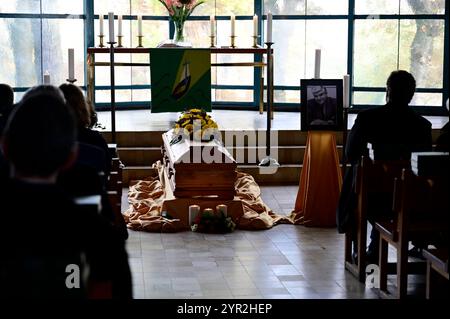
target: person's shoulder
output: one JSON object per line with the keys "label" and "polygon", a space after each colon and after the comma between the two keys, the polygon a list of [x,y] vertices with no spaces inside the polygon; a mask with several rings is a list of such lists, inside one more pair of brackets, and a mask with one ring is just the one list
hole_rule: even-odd
{"label": "person's shoulder", "polygon": [[357,113],[357,120],[360,121],[371,121],[383,115],[386,111],[384,106],[379,106],[372,108],[363,110]]}
{"label": "person's shoulder", "polygon": [[409,109],[409,114],[412,119],[416,122],[416,125],[420,126],[427,129],[431,129],[432,125],[430,121],[423,116],[417,113],[411,109]]}

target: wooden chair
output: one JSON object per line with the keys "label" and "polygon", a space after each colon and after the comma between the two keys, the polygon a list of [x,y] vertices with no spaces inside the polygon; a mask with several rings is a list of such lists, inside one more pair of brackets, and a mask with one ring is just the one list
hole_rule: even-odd
{"label": "wooden chair", "polygon": [[[427,267],[426,290],[426,299],[444,298],[448,298],[449,294],[449,278],[448,255],[448,247],[444,248],[436,249],[426,249],[423,251],[423,255],[427,260]],[[442,291],[442,295],[438,293]]]}
{"label": "wooden chair", "polygon": [[[449,209],[448,194],[449,189],[448,184],[448,180],[441,178],[433,178],[419,177],[413,174],[411,170],[403,170],[401,178],[396,179],[393,205],[393,209],[397,216],[397,218],[391,221],[381,221],[376,223],[375,227],[380,233],[380,257],[379,261],[380,273],[380,291],[383,297],[393,297],[387,290],[387,277],[388,243],[397,249],[397,291],[395,297],[399,298],[403,298],[407,296],[407,281],[408,271],[413,269],[412,264],[408,264],[408,250],[410,241],[420,241],[426,243],[433,242],[437,234],[448,232],[448,213]],[[425,272],[424,266],[422,271]]]}
{"label": "wooden chair", "polygon": [[[356,276],[360,282],[364,282],[366,277],[365,269],[366,267],[367,226],[367,218],[369,210],[373,206],[373,202],[380,198],[384,199],[384,205],[377,205],[390,209],[394,187],[394,182],[395,178],[400,176],[403,169],[410,166],[410,161],[391,161],[373,160],[367,156],[362,156],[357,174],[356,189],[357,196],[356,225],[355,233],[348,232],[345,236],[345,265],[346,269]],[[356,236],[356,241],[357,261],[353,260],[352,251],[352,242]]]}

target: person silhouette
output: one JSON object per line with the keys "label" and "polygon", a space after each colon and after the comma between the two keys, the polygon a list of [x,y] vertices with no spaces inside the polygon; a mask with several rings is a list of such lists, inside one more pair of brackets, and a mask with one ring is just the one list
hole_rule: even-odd
{"label": "person silhouette", "polygon": [[[405,70],[398,70],[391,73],[387,80],[386,105],[359,112],[348,137],[345,153],[345,161],[353,166],[346,171],[337,212],[338,232],[344,233],[354,226],[354,217],[356,206],[356,198],[355,187],[357,170],[361,156],[368,155],[367,145],[370,143],[374,152],[375,159],[384,160],[410,160],[412,152],[431,151],[432,146],[431,123],[427,120],[413,111],[409,106],[415,92],[416,84],[414,77]],[[378,258],[379,233],[372,227],[371,240],[367,252],[368,262],[376,262]],[[393,215],[390,205],[386,203],[386,207],[369,207],[368,220],[373,224],[374,220],[382,216],[388,217]],[[390,201],[382,201],[387,203]]]}

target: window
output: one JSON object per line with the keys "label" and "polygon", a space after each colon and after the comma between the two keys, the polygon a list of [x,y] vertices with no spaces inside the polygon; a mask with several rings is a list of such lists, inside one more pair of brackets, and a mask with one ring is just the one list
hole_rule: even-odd
{"label": "window", "polygon": [[[209,15],[217,16],[217,46],[228,46],[230,42],[229,15],[236,15],[237,46],[248,47],[252,44],[252,15],[259,15],[261,44],[265,41],[266,14],[271,11],[273,18],[275,107],[281,109],[299,109],[300,97],[300,79],[313,78],[315,49],[322,49],[321,78],[341,78],[348,73],[352,76],[352,101],[355,108],[362,108],[385,103],[385,83],[390,71],[397,69],[409,70],[417,80],[417,93],[412,103],[419,111],[437,114],[443,111],[443,103],[449,94],[449,58],[448,1],[441,0],[249,0],[209,0],[197,8],[185,26],[185,37],[196,47],[209,47]],[[123,15],[123,46],[137,47],[137,15],[143,15],[144,47],[153,47],[170,38],[174,30],[164,7],[157,0],[9,0],[0,2],[0,60],[0,82],[13,84],[18,98],[28,88],[42,82],[43,73],[48,71],[54,84],[64,82],[67,76],[67,48],[75,48],[75,68],[77,84],[85,88],[86,47],[98,45],[99,15],[105,15],[105,30],[107,30],[107,13],[112,11],[117,15]],[[259,96],[259,70],[252,67],[212,67],[212,94],[215,105],[243,106],[257,108]],[[148,106],[150,101],[150,71],[148,67],[123,67],[116,68],[117,100],[120,106]],[[96,101],[98,106],[107,106],[110,100],[109,67],[96,67]],[[213,62],[246,62],[254,60],[253,55],[219,55],[211,57]],[[146,54],[139,55],[121,54],[115,61],[148,63],[150,58]],[[97,61],[108,61],[109,56],[97,56]]]}
{"label": "window", "polygon": [[27,88],[42,82],[42,74],[48,70],[53,85],[63,83],[67,78],[68,48],[75,48],[75,74],[77,78],[77,84],[84,85],[84,72],[85,68],[84,55],[84,41],[83,0],[66,1],[60,0],[17,0],[13,1],[0,1],[0,30],[2,30],[2,37],[0,37],[0,60],[4,62],[0,63],[0,81],[13,85],[18,92],[22,92]]}

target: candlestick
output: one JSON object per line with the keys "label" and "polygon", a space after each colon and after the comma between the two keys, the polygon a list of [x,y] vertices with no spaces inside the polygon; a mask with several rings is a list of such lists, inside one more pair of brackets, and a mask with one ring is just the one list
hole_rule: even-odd
{"label": "candlestick", "polygon": [[109,12],[108,14],[109,32],[109,42],[115,42],[114,29],[114,14],[113,12]]}
{"label": "candlestick", "polygon": [[143,47],[142,41],[143,37],[142,35],[138,35],[138,46],[136,47],[141,48]]}
{"label": "candlestick", "polygon": [[254,33],[254,37],[257,37],[258,35],[258,16],[255,14],[253,18],[253,23]]}
{"label": "candlestick", "polygon": [[46,71],[45,72],[43,76],[43,84],[46,85],[50,85],[51,81],[50,75],[48,70]]}
{"label": "candlestick", "polygon": [[122,25],[123,17],[124,16],[120,15],[118,17],[118,36],[123,36],[122,31]]}
{"label": "candlestick", "polygon": [[350,76],[348,75],[344,75],[343,84],[343,107],[345,108],[349,108],[350,106]]}
{"label": "candlestick", "polygon": [[321,51],[320,49],[316,49],[315,54],[315,63],[314,78],[316,79],[320,79],[320,75],[321,61]]}
{"label": "candlestick", "polygon": [[268,12],[267,17],[267,33],[266,42],[271,43],[272,41],[272,18],[273,20],[272,13],[270,12]]}
{"label": "candlestick", "polygon": [[258,42],[258,38],[261,36],[255,36],[251,37],[253,38],[253,48],[257,48],[259,47]]}
{"label": "candlestick", "polygon": [[99,47],[101,48],[105,47],[104,42],[104,35],[99,35]]}
{"label": "candlestick", "polygon": [[104,17],[105,16],[101,15],[99,17],[99,32],[100,36],[104,36]]}
{"label": "candlestick", "polygon": [[118,35],[118,43],[117,47],[123,47],[122,41],[123,37],[122,35]]}
{"label": "candlestick", "polygon": [[215,36],[215,18],[214,16],[210,16],[210,36],[213,37]]}
{"label": "candlestick", "polygon": [[138,15],[138,36],[142,36],[142,15]]}
{"label": "candlestick", "polygon": [[210,46],[211,48],[215,47],[215,36],[211,35],[210,38],[211,38],[211,42]]}
{"label": "candlestick", "polygon": [[68,51],[68,79],[74,79],[74,50],[73,48],[69,48]]}
{"label": "candlestick", "polygon": [[230,46],[231,48],[235,48],[236,47],[235,44],[235,40],[236,36],[232,36],[234,35],[230,36],[231,42]]}
{"label": "candlestick", "polygon": [[231,37],[234,37],[235,35],[235,16],[236,15],[232,14],[230,19],[231,23]]}

